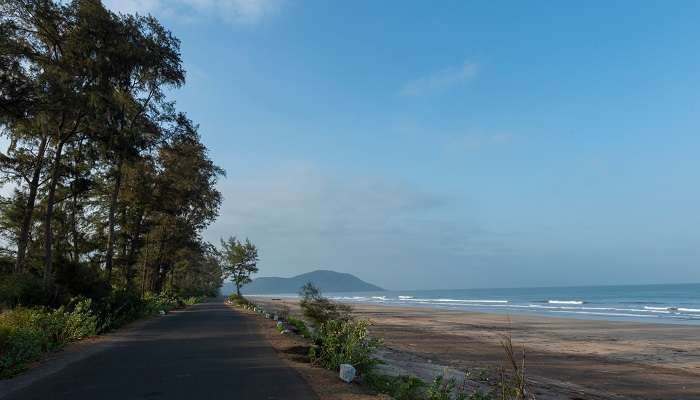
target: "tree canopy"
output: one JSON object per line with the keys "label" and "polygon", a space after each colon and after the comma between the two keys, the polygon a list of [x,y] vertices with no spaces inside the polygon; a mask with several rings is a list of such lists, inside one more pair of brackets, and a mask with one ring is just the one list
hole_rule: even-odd
{"label": "tree canopy", "polygon": [[0,304],[62,304],[75,295],[97,297],[118,289],[140,294],[165,290],[184,295],[216,294],[223,278],[216,249],[201,238],[202,231],[217,218],[222,197],[215,184],[225,172],[211,160],[195,124],[167,98],[166,91],[185,84],[179,40],[153,17],[112,13],[98,0],[51,1],[47,0],[4,0],[0,2],[0,133],[9,146],[0,153],[0,184],[13,189],[12,193],[0,198]]}
{"label": "tree canopy", "polygon": [[251,282],[251,275],[258,272],[257,262],[258,260],[258,251],[255,245],[251,243],[247,237],[243,243],[234,237],[229,237],[227,240],[221,239],[221,264],[226,278],[230,278],[236,287],[236,292],[240,297],[240,288],[244,285]]}

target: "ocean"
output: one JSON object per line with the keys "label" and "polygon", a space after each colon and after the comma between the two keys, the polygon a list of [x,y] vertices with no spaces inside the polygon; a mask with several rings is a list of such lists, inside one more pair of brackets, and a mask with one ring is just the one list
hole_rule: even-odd
{"label": "ocean", "polygon": [[[681,324],[700,324],[700,284],[667,284],[662,285],[645,285],[525,288],[441,290],[407,290],[374,292],[324,293],[328,298],[348,302],[417,307],[429,307],[440,309],[474,311],[512,315],[531,315],[599,320],[607,320]],[[293,297],[296,295],[277,295],[287,297]]]}

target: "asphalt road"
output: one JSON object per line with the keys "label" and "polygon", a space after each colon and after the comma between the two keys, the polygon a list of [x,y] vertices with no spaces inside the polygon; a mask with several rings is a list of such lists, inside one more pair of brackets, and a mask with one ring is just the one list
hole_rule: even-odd
{"label": "asphalt road", "polygon": [[[270,345],[256,331],[251,317],[241,315],[229,309],[219,301],[195,305],[186,310],[169,314],[130,330],[101,348],[50,373],[34,371],[19,379],[25,387],[0,397],[4,400],[20,400],[39,399],[44,400],[157,399],[210,399],[223,400],[242,399],[317,399],[308,385],[294,370],[284,365]],[[11,383],[5,390],[13,389]]]}

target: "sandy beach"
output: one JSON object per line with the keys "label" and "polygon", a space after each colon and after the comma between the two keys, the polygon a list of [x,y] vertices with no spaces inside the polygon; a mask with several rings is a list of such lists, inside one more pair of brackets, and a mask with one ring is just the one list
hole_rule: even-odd
{"label": "sandy beach", "polygon": [[[357,317],[372,320],[372,335],[383,338],[386,349],[381,356],[401,372],[427,376],[448,366],[451,371],[468,371],[485,379],[494,379],[496,371],[504,361],[504,352],[500,343],[505,335],[510,335],[516,348],[525,351],[527,373],[533,389],[540,399],[603,399],[607,398],[684,399],[700,399],[700,327],[687,325],[651,324],[492,314],[390,306],[353,304]],[[276,300],[260,297],[254,301],[268,304],[272,307],[288,306],[294,312],[298,312],[298,304],[291,300]]]}

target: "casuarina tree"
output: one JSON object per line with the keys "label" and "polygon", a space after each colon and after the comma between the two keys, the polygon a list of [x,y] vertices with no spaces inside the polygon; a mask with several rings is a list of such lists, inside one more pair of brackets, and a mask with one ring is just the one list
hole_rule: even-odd
{"label": "casuarina tree", "polygon": [[258,272],[257,262],[258,260],[258,252],[256,246],[247,239],[243,242],[239,241],[235,237],[231,237],[226,240],[221,239],[221,263],[225,278],[230,278],[235,285],[237,294],[240,296],[240,288],[244,285],[251,282],[251,275]]}

